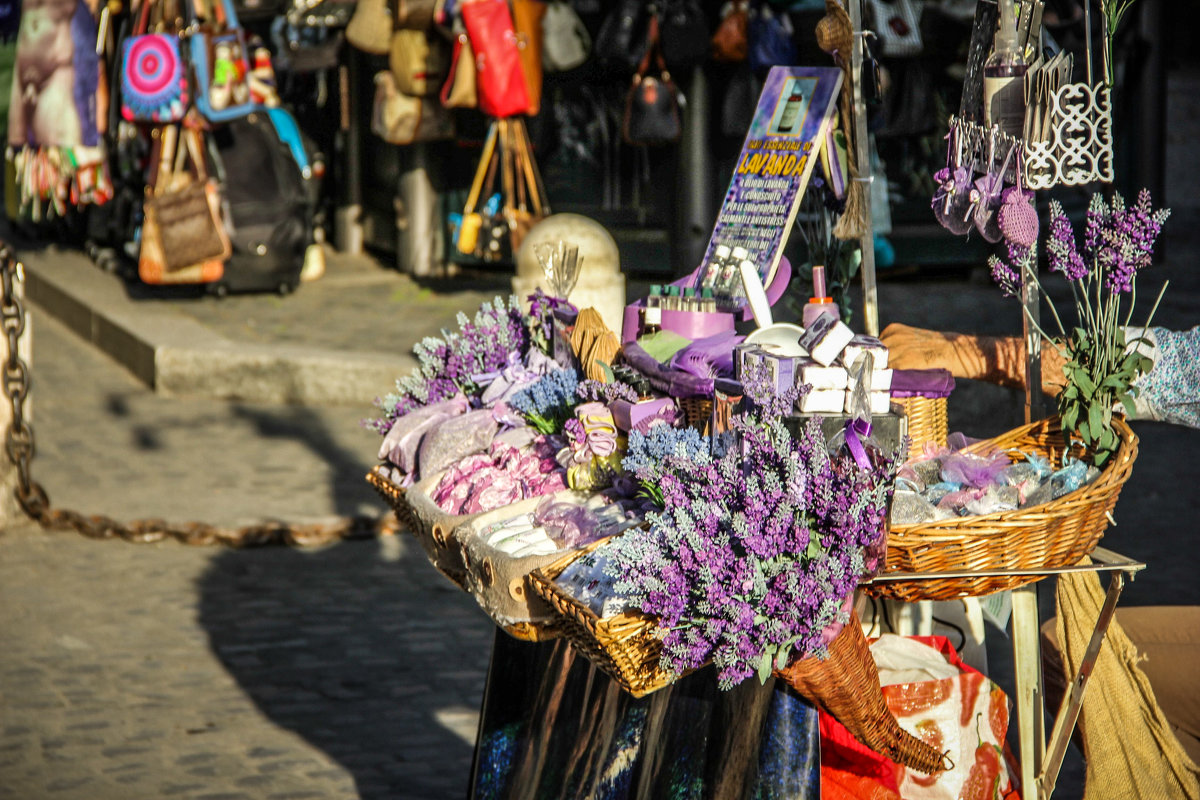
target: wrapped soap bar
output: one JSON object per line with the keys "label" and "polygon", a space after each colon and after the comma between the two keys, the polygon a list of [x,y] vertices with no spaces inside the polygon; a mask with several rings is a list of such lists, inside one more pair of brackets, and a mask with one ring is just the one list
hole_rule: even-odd
{"label": "wrapped soap bar", "polygon": [[811,386],[813,390],[834,389],[845,390],[848,384],[848,374],[845,368],[837,365],[829,366],[823,366],[810,358],[800,360],[799,381]]}
{"label": "wrapped soap bar", "polygon": [[[879,391],[875,391],[874,387],[868,395],[869,408],[871,415],[880,415],[887,414],[890,409],[890,394],[887,390]],[[854,391],[848,390],[843,393],[843,409],[846,413],[850,413],[854,410],[853,405]]]}
{"label": "wrapped soap bar", "polygon": [[639,423],[663,416],[674,407],[674,401],[670,396],[632,403],[626,400],[616,400],[609,406],[613,419],[618,429],[627,432],[632,431]]}
{"label": "wrapped soap bar", "polygon": [[878,338],[862,334],[855,334],[842,352],[841,360],[844,366],[848,367],[852,365],[859,355],[865,352],[870,352],[874,358],[873,366],[875,370],[884,370],[888,363],[888,351],[886,347]]}
{"label": "wrapped soap bar", "polygon": [[829,389],[823,390],[812,390],[802,397],[798,402],[801,413],[841,413],[844,407],[846,394],[845,390]]}
{"label": "wrapped soap bar", "polygon": [[893,374],[893,370],[876,368],[872,373],[870,387],[872,392],[881,391],[890,393]]}
{"label": "wrapped soap bar", "polygon": [[809,353],[814,360],[825,366],[831,365],[842,353],[846,345],[850,343],[854,336],[850,328],[839,320],[829,316],[822,315],[815,319],[800,338],[799,345]]}

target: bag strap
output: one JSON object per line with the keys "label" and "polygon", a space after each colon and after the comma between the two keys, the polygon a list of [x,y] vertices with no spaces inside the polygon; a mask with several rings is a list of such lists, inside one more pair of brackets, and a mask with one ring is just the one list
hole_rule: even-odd
{"label": "bag strap", "polygon": [[658,71],[662,76],[664,80],[671,80],[661,49],[660,32],[658,15],[652,13],[649,18],[647,32],[647,46],[634,78],[635,82],[648,73],[652,56]]}
{"label": "bag strap", "polygon": [[142,0],[137,19],[130,34],[133,35],[140,35],[149,32],[149,16],[154,0]]}
{"label": "bag strap", "polygon": [[539,169],[533,155],[533,149],[524,120],[519,120],[519,132],[523,139],[527,159],[526,168],[532,177],[531,184],[543,217],[552,213],[544,183]]}
{"label": "bag strap", "polygon": [[467,201],[464,210],[464,214],[474,213],[477,207],[482,189],[491,164],[496,145],[497,131],[495,121],[490,127],[482,151],[481,158],[471,185]]}
{"label": "bag strap", "polygon": [[515,197],[513,152],[509,119],[502,119],[498,121],[501,126],[501,135],[500,139],[501,149],[501,178],[504,206],[505,210],[512,210],[515,206]]}
{"label": "bag strap", "polygon": [[166,125],[160,129],[158,158],[156,162],[157,166],[155,173],[152,179],[153,196],[158,197],[164,195],[172,179],[172,167],[177,150],[179,129],[174,125]]}

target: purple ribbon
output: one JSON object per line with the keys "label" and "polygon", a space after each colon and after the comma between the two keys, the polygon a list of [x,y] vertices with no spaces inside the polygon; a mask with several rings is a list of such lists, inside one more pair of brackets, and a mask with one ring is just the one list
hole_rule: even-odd
{"label": "purple ribbon", "polygon": [[870,469],[870,462],[866,452],[863,440],[872,434],[872,425],[867,419],[857,418],[852,420],[848,420],[845,426],[845,439],[852,456],[859,467],[865,470]]}

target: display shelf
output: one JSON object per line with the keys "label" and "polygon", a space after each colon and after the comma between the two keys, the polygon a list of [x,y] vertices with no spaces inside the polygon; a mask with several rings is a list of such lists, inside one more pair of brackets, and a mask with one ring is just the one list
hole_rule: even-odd
{"label": "display shelf", "polygon": [[[1078,721],[1087,684],[1103,645],[1120,596],[1127,581],[1131,580],[1147,565],[1098,546],[1091,554],[1092,563],[1061,567],[1002,570],[973,570],[926,572],[887,572],[866,583],[1020,575],[1048,577],[1077,573],[1108,573],[1109,581],[1105,600],[1095,624],[1078,672],[1072,675],[1068,690],[1055,715],[1050,739],[1046,741],[1044,726],[1044,690],[1039,642],[1039,622],[1035,581],[1013,590],[1012,636],[1018,722],[1020,777],[1023,797],[1049,800],[1054,791],[1070,737]],[[1037,787],[1032,793],[1027,787]]]}

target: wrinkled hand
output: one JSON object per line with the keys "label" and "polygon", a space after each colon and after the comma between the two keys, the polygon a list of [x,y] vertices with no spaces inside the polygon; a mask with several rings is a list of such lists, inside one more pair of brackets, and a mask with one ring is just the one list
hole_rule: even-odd
{"label": "wrinkled hand", "polygon": [[888,349],[888,365],[897,369],[946,369],[957,377],[968,377],[956,371],[956,367],[962,368],[954,360],[954,347],[950,337],[959,335],[912,327],[897,323],[892,323],[883,330],[879,338]]}
{"label": "wrinkled hand", "polygon": [[[1020,337],[993,337],[934,331],[895,323],[887,326],[879,337],[889,351],[889,366],[898,369],[947,369],[954,377],[986,381],[1013,387],[1023,387],[1025,382],[1024,348]],[[1055,396],[1061,392],[1065,382],[1062,368],[1065,360],[1054,343],[1043,342],[1041,363],[1043,392]]]}

